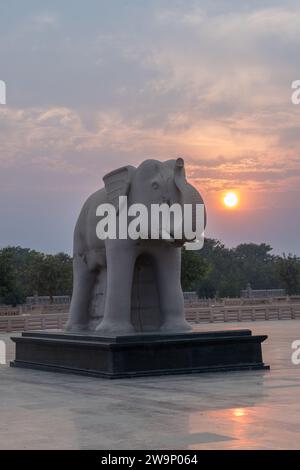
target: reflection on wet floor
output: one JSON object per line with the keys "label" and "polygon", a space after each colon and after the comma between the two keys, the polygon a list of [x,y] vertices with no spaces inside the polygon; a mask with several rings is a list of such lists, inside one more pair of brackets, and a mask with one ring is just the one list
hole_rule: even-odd
{"label": "reflection on wet floor", "polygon": [[[263,344],[264,362],[271,365],[271,371],[260,371],[156,377],[110,381],[92,378],[19,369],[11,369],[7,366],[0,366],[0,449],[32,448],[47,449],[61,448],[68,449],[242,449],[296,449],[300,447],[300,366],[294,366],[291,362],[291,342],[300,338],[300,320],[213,325],[201,325],[202,331],[238,327],[251,328],[255,334],[269,334],[269,339]],[[8,335],[0,335],[6,341],[8,357],[12,360],[14,351]]]}

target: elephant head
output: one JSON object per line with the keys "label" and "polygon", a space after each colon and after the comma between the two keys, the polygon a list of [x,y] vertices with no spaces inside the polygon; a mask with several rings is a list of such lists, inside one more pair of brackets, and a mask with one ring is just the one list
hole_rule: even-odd
{"label": "elephant head", "polygon": [[[186,204],[192,205],[192,229],[196,231],[196,204],[204,204],[201,195],[192,185],[187,182],[185,174],[184,161],[181,157],[163,162],[155,160],[145,160],[139,167],[127,166],[123,167],[108,174],[103,178],[107,195],[108,201],[118,209],[119,196],[128,196],[128,206],[132,204],[142,204],[148,208],[149,215],[151,211],[151,205],[156,204],[166,204],[171,207],[174,204],[180,204],[182,208]],[[185,239],[184,234],[181,241],[176,240],[178,245],[190,240]],[[172,239],[173,233],[173,229],[171,229],[170,238]],[[151,221],[148,222],[150,227]]]}

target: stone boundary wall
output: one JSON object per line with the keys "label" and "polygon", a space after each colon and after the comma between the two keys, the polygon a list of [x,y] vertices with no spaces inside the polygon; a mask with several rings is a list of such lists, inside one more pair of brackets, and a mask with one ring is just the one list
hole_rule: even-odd
{"label": "stone boundary wall", "polygon": [[253,321],[284,320],[300,319],[300,303],[279,304],[254,305],[222,306],[218,305],[212,306],[206,308],[194,306],[194,307],[185,307],[186,318],[189,322],[196,323],[234,322]]}
{"label": "stone boundary wall", "polygon": [[[207,307],[191,306],[185,306],[186,319],[190,322],[196,324],[205,323],[240,322],[278,320],[289,320],[300,319],[300,303],[287,302],[283,303],[258,305],[213,305]],[[28,330],[59,329],[63,328],[67,320],[68,316],[68,312],[44,313],[36,313],[0,316],[0,332],[24,331]]]}
{"label": "stone boundary wall", "polygon": [[0,317],[0,332],[24,331],[29,330],[54,329],[59,329],[63,328],[66,322],[68,317],[68,313],[59,313],[55,314],[28,314],[16,316],[6,316]]}

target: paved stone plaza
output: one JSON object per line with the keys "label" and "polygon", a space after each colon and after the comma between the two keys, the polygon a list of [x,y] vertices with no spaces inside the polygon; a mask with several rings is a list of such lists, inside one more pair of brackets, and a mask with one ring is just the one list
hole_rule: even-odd
{"label": "paved stone plaza", "polygon": [[[271,365],[271,371],[239,372],[115,380],[111,381],[102,379],[10,368],[6,366],[0,366],[0,449],[211,449],[300,449],[300,365],[296,366],[291,363],[291,342],[300,338],[300,320],[283,321],[201,325],[201,331],[240,328],[251,328],[254,334],[269,334],[269,339],[263,345],[264,362]],[[0,336],[7,344],[7,360],[14,358],[13,346],[8,334]]]}

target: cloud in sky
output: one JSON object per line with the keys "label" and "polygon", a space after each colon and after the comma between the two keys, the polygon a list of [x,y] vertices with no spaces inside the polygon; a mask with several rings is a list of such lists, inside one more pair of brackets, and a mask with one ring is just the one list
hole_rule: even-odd
{"label": "cloud in sky", "polygon": [[[206,198],[209,214],[208,234],[231,244],[249,240],[270,242],[279,251],[299,251],[300,223],[294,220],[299,207],[300,178],[299,139],[300,108],[291,104],[291,82],[299,77],[300,7],[296,1],[254,1],[247,5],[238,1],[179,1],[163,0],[122,2],[89,1],[89,7],[78,1],[28,1],[25,6],[13,0],[0,8],[0,48],[1,78],[7,82],[7,106],[0,109],[0,215],[7,217],[0,238],[0,244],[17,243],[50,251],[70,250],[74,222],[81,203],[88,194],[102,185],[102,176],[108,171],[126,163],[137,164],[147,157],[163,159],[185,155],[188,173]],[[220,195],[226,188],[239,190],[243,202],[239,210],[230,215],[220,207]],[[283,230],[277,208],[285,224],[292,224]],[[32,230],[26,225],[29,220]]]}

